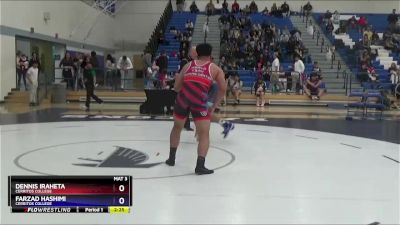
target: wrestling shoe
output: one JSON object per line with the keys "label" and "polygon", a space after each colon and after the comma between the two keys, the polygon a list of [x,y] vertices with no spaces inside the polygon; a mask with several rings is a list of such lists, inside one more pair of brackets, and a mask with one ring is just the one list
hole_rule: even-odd
{"label": "wrestling shoe", "polygon": [[224,129],[224,131],[222,133],[224,136],[225,139],[228,135],[230,131],[234,129],[234,124],[231,122],[227,121],[222,124],[222,125]]}
{"label": "wrestling shoe", "polygon": [[195,174],[200,175],[213,174],[214,172],[214,170],[210,170],[203,166],[201,167],[196,167],[195,170]]}
{"label": "wrestling shoe", "polygon": [[170,166],[174,166],[175,164],[175,160],[171,159],[168,159],[168,161],[167,159],[165,163]]}

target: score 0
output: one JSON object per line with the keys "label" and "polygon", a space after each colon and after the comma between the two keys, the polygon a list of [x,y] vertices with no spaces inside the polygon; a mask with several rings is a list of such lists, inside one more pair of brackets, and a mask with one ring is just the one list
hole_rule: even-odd
{"label": "score 0", "polygon": [[116,203],[116,205],[123,206],[127,206],[132,203],[130,203],[130,196],[131,188],[130,190],[131,181],[131,177],[129,176],[114,176],[114,192],[115,196],[114,197],[114,203]]}

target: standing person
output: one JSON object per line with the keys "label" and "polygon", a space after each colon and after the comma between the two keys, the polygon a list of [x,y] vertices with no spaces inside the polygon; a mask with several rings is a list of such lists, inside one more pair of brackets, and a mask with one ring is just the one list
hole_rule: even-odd
{"label": "standing person", "polygon": [[26,74],[30,87],[30,93],[29,91],[30,100],[30,106],[34,106],[38,104],[37,97],[38,79],[38,75],[39,71],[38,66],[38,62],[33,60],[32,65],[27,71]]}
{"label": "standing person", "polygon": [[185,0],[176,0],[177,12],[183,12],[184,10],[184,6]]}
{"label": "standing person", "polygon": [[272,92],[279,92],[282,88],[281,82],[279,80],[280,60],[279,62],[278,54],[276,51],[274,54],[274,59],[271,66],[271,70],[272,72],[270,80],[272,90],[277,90]]}
{"label": "standing person", "polygon": [[266,84],[263,80],[262,77],[259,77],[257,81],[257,82],[254,83],[254,87],[253,87],[255,91],[256,99],[256,106],[259,107],[263,107],[265,104],[265,100]]}
{"label": "standing person", "polygon": [[156,64],[159,68],[159,80],[157,86],[159,89],[162,85],[162,81],[164,77],[165,78],[167,74],[168,62],[168,58],[167,54],[165,50],[163,50],[162,54],[157,58],[156,63]]}
{"label": "standing person", "polygon": [[[222,135],[223,133],[224,137],[225,138],[226,138],[230,132],[230,131],[234,129],[234,125],[231,121],[226,121],[220,118],[214,113],[211,116],[211,122],[217,123],[221,125],[223,129]],[[208,94],[207,105],[208,108],[211,108],[214,104],[217,96],[218,90],[218,86],[216,82],[213,82],[213,83],[210,90]],[[197,57],[196,46],[192,47],[189,54],[191,59],[193,60],[197,59]],[[193,130],[190,126],[190,121],[189,116],[188,116],[185,122],[184,128],[188,131],[193,131]],[[188,62],[187,60],[183,60],[181,63],[181,67],[179,68],[183,68]],[[195,135],[196,137],[197,135],[197,130]],[[227,86],[227,84],[224,85]],[[216,110],[218,109],[217,107]]]}
{"label": "standing person", "polygon": [[125,86],[125,80],[127,77],[129,71],[127,70],[133,69],[133,65],[131,60],[126,56],[125,55],[121,57],[120,58],[117,64],[117,68],[120,70],[121,80],[121,89],[124,90]]}
{"label": "standing person", "polygon": [[290,15],[290,8],[286,1],[281,5],[281,10],[284,17],[289,17]]}
{"label": "standing person", "polygon": [[207,19],[203,26],[204,38],[204,42],[205,44],[207,40],[207,36],[210,31],[209,32],[209,27],[208,23],[209,25],[209,20],[207,17]]}
{"label": "standing person", "polygon": [[151,69],[153,64],[152,61],[152,53],[151,55],[150,51],[146,51],[144,55],[143,54],[144,71],[145,69],[144,75],[145,73],[145,86],[146,88],[150,88],[151,87],[152,69]]}
{"label": "standing person", "polygon": [[105,64],[106,70],[106,83],[105,81],[106,86],[111,86],[112,91],[115,91],[117,88],[116,77],[115,72],[115,61],[113,57],[109,54],[106,57],[106,66]]}
{"label": "standing person", "polygon": [[21,55],[22,55],[21,51],[17,51],[16,56],[16,73],[17,77],[16,75],[18,81],[17,88],[19,88],[20,84],[19,79],[21,72],[20,63]]}
{"label": "standing person", "polygon": [[63,59],[61,61],[59,65],[60,68],[62,68],[62,75],[64,80],[63,81],[67,83],[67,90],[68,88],[73,89],[74,87],[73,82],[74,64],[69,52],[66,52]]}
{"label": "standing person", "polygon": [[232,5],[232,13],[238,13],[240,11],[240,7],[238,3],[237,4],[237,0],[234,0],[234,3]]}
{"label": "standing person", "polygon": [[309,1],[308,1],[306,5],[303,6],[303,11],[305,16],[308,18],[313,8]]}
{"label": "standing person", "polygon": [[[178,93],[175,107],[174,108],[174,126],[171,131],[170,140],[170,150],[169,157],[165,164],[170,166],[174,166],[176,153],[180,140],[180,135],[187,117],[190,112],[193,117],[198,135],[199,140],[198,149],[198,156],[195,171],[196,175],[210,174],[215,171],[205,168],[205,158],[207,154],[209,146],[209,141],[210,119],[212,114],[223,98],[226,89],[223,70],[211,62],[211,57],[212,49],[211,45],[205,43],[197,45],[196,50],[198,56],[198,60],[193,60],[184,67],[181,72],[176,78],[175,85],[175,89]],[[217,97],[211,109],[207,107],[207,97],[212,85],[213,81],[217,81],[218,89]]]}
{"label": "standing person", "polygon": [[33,52],[32,55],[31,59],[29,61],[29,67],[32,67],[35,62],[37,63],[37,67],[40,71],[40,61],[38,56],[36,52]]}
{"label": "standing person", "polygon": [[230,89],[233,96],[235,100],[234,105],[236,105],[240,104],[240,98],[242,91],[243,82],[240,79],[239,75],[237,74],[236,73],[233,77],[233,79],[230,79],[228,82],[229,89]]}
{"label": "standing person", "polygon": [[198,13],[199,11],[199,10],[194,0],[190,6],[190,12],[193,13]]}
{"label": "standing person", "polygon": [[94,50],[93,52],[92,50],[90,59],[93,70],[93,76],[95,87],[97,87],[98,83],[97,79],[97,75],[99,70],[99,65],[97,57],[97,54]]}
{"label": "standing person", "polygon": [[94,79],[95,73],[93,67],[91,63],[91,58],[90,56],[86,56],[81,66],[83,69],[83,75],[85,83],[86,91],[86,102],[85,104],[87,113],[89,110],[90,112],[90,103],[92,97],[98,104],[102,104],[104,102],[94,94],[94,87],[95,89]]}
{"label": "standing person", "polygon": [[304,77],[303,75],[305,70],[305,66],[303,62],[297,54],[295,57],[294,67],[294,71],[295,73],[291,75],[292,82],[291,83],[292,87],[291,88],[293,93],[296,93],[296,87],[298,82],[300,78]]}
{"label": "standing person", "polygon": [[[18,64],[17,63],[19,71],[18,76],[18,88],[20,89],[21,82],[21,78],[23,79],[24,85],[26,92],[28,89],[27,90],[26,79],[26,73],[29,67],[29,62],[27,56],[24,54],[23,54],[19,57]],[[18,60],[18,57],[17,58]]]}
{"label": "standing person", "polygon": [[74,73],[75,79],[74,90],[77,91],[80,89],[84,89],[85,87],[83,79],[83,70],[81,66],[83,62],[83,59],[84,57],[82,53],[78,53],[77,58],[76,56],[73,60],[75,69],[75,75]]}
{"label": "standing person", "polygon": [[209,4],[208,2],[205,9],[206,14],[209,16],[213,15],[215,10],[215,7],[212,1],[213,0],[210,0]]}

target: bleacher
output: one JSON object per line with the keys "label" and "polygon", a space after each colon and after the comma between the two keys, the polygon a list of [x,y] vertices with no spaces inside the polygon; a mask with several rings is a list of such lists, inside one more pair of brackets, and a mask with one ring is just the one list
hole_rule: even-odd
{"label": "bleacher", "polygon": [[195,25],[197,15],[189,12],[184,12],[178,13],[174,12],[171,18],[165,31],[165,40],[169,43],[167,44],[168,45],[164,44],[159,45],[157,52],[157,56],[161,54],[164,49],[169,57],[168,64],[168,74],[172,72],[176,72],[180,63],[180,60],[176,57],[172,57],[172,53],[175,52],[175,53],[179,53],[180,43],[180,41],[175,39],[175,35],[169,32],[170,28],[170,27],[174,27],[178,30],[182,32],[185,31],[185,25],[187,21],[187,20],[191,20]]}
{"label": "bleacher", "polygon": [[[358,72],[359,70],[359,65],[356,65],[356,57],[358,57],[357,53],[354,49],[354,44],[363,38],[363,35],[358,28],[353,29],[349,28],[347,33],[343,35],[328,35],[331,41],[339,40],[343,43],[339,43],[336,41],[336,51],[344,58],[346,62],[352,70]],[[378,57],[374,60],[372,65],[379,76],[380,84],[380,88],[390,88],[390,79],[388,71],[389,66],[393,62],[400,63],[400,57],[396,56],[392,53],[384,49],[383,46],[371,46],[371,48],[378,50]],[[346,20],[354,15],[357,19],[362,16],[363,16],[367,19],[368,23],[378,34],[381,39],[388,26],[387,18],[388,14],[341,14],[341,20]],[[322,14],[314,13],[314,19],[320,23]],[[369,82],[365,82],[362,86],[366,89],[372,88],[372,86]]]}
{"label": "bleacher", "polygon": [[289,18],[279,18],[272,16],[266,16],[261,13],[253,13],[255,14],[251,14],[250,17],[252,24],[261,24],[265,23],[269,24],[273,24],[277,27],[281,29],[283,29],[286,25],[290,31],[291,30],[294,28]]}
{"label": "bleacher", "polygon": [[[250,19],[252,24],[273,24],[278,28],[282,30],[287,26],[290,31],[294,29],[293,25],[289,18],[279,18],[272,16],[267,16],[260,13],[254,13],[250,15]],[[243,69],[238,71],[240,78],[243,82],[243,85],[246,90],[251,88],[257,77],[257,72],[252,70],[245,70]],[[289,57],[285,57],[280,61],[283,71],[293,71],[293,60],[288,58]],[[313,65],[312,63],[307,64],[304,62],[306,68],[305,73],[309,75],[312,71]],[[245,30],[245,34],[249,33]],[[269,86],[269,82],[267,82],[267,86]],[[237,14],[238,17],[241,14]]]}

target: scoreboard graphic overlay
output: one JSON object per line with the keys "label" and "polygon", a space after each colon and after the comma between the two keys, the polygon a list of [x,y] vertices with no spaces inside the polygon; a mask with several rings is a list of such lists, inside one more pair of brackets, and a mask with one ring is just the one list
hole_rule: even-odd
{"label": "scoreboard graphic overlay", "polygon": [[8,203],[13,213],[130,213],[130,208],[132,205],[132,176],[8,176],[8,186],[9,192]]}

